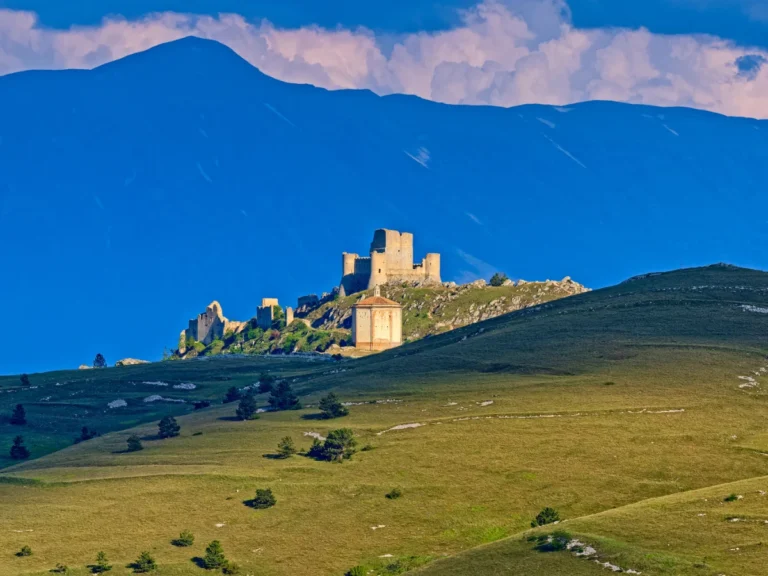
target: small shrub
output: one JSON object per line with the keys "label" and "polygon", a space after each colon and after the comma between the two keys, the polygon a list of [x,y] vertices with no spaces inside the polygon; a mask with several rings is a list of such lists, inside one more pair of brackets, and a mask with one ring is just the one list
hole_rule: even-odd
{"label": "small shrub", "polygon": [[736,501],[740,498],[734,493],[732,493],[724,498],[725,503],[726,502],[731,502]]}
{"label": "small shrub", "polygon": [[59,563],[55,566],[55,567],[50,570],[51,573],[62,574],[66,576],[70,575],[70,569],[67,565]]}
{"label": "small shrub", "polygon": [[287,458],[295,454],[297,450],[291,437],[286,436],[279,442],[277,450],[278,454],[281,458]]}
{"label": "small shrub", "polygon": [[23,436],[16,436],[14,439],[13,444],[10,450],[10,458],[17,460],[21,460],[29,458],[30,452],[23,444]]}
{"label": "small shrub", "polygon": [[129,436],[127,440],[127,452],[134,452],[139,451],[143,449],[143,445],[139,436],[134,434]]}
{"label": "small shrub", "polygon": [[185,530],[180,533],[179,537],[171,542],[174,546],[181,547],[186,547],[194,545],[194,536],[189,530]]}
{"label": "small shrub", "polygon": [[402,495],[402,491],[397,488],[395,488],[385,495],[386,498],[392,500],[400,498]]}
{"label": "small shrub", "polygon": [[319,407],[324,418],[331,419],[345,416],[349,414],[348,408],[343,405],[338,398],[335,393],[331,392],[329,394],[321,399],[319,403]]}
{"label": "small shrub", "polygon": [[112,570],[112,565],[109,564],[106,554],[102,551],[97,553],[95,564],[88,566],[94,574],[103,573]]}
{"label": "small shrub", "polygon": [[503,285],[506,280],[507,282],[508,278],[504,273],[497,272],[491,277],[490,281],[490,285],[494,287],[499,287]]}
{"label": "small shrub", "polygon": [[21,385],[26,387],[30,385],[29,375],[25,374],[21,374],[20,379]]}
{"label": "small shrub", "polygon": [[93,363],[93,368],[105,368],[107,365],[106,361],[104,357],[101,353],[97,353]]}
{"label": "small shrub", "polygon": [[156,570],[157,566],[156,562],[149,552],[145,551],[140,554],[140,555],[135,562],[128,566],[132,568],[134,573],[147,573]]}
{"label": "small shrub", "polygon": [[10,423],[12,425],[26,425],[27,422],[26,417],[26,413],[24,408],[22,404],[17,404],[14,409],[11,416]]}
{"label": "small shrub", "polygon": [[540,526],[560,521],[559,513],[551,507],[545,507],[536,517],[531,523],[532,527]]}
{"label": "small shrub", "polygon": [[199,436],[203,435],[203,432],[201,431],[197,431],[192,434],[192,436]]}
{"label": "small shrub", "polygon": [[254,499],[247,502],[250,507],[257,509],[266,509],[276,505],[276,498],[270,488],[266,489],[257,489]]}
{"label": "small shrub", "polygon": [[194,410],[198,410],[206,408],[211,406],[211,402],[206,400],[201,400],[203,401],[196,401],[193,406]]}
{"label": "small shrub", "polygon": [[603,385],[608,386],[612,386],[616,384],[615,382],[611,381],[607,381],[603,383]]}
{"label": "small shrub", "polygon": [[241,572],[239,565],[233,562],[228,562],[222,569],[222,573],[229,576],[238,576]]}
{"label": "small shrub", "polygon": [[370,444],[367,444],[361,448],[361,451],[364,452],[374,450],[374,446]]}
{"label": "small shrub", "polygon": [[32,551],[30,547],[28,545],[24,545],[16,555],[18,557],[27,557],[32,555]]}
{"label": "small shrub", "polygon": [[344,576],[367,576],[367,568],[359,565],[352,568],[346,572]]}
{"label": "small shrub", "polygon": [[159,434],[158,434],[161,439],[165,439],[178,436],[180,433],[180,427],[176,420],[173,416],[166,416],[158,423]]}
{"label": "small shrub", "polygon": [[249,420],[258,418],[257,410],[258,410],[257,404],[254,396],[249,390],[240,400],[236,413],[237,418],[241,420]]}
{"label": "small shrub", "polygon": [[230,403],[238,401],[242,398],[242,393],[237,387],[233,386],[227,390],[223,403]]}
{"label": "small shrub", "polygon": [[99,436],[98,432],[90,429],[86,426],[81,428],[81,433],[79,437],[74,438],[74,444],[77,444],[81,442],[86,441]]}
{"label": "small shrub", "polygon": [[227,565],[227,561],[221,544],[218,540],[211,541],[206,548],[205,555],[202,560],[202,564],[204,568],[209,570],[216,569],[221,569]]}

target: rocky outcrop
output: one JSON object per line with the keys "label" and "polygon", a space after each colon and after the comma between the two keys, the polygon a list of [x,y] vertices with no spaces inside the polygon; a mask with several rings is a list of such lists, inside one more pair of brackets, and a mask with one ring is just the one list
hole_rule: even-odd
{"label": "rocky outcrop", "polygon": [[116,367],[128,366],[145,364],[149,364],[151,362],[143,360],[130,358],[127,358],[119,360],[115,363]]}
{"label": "rocky outcrop", "polygon": [[[403,338],[413,340],[440,333],[554,300],[585,292],[589,289],[567,277],[560,281],[528,282],[521,280],[516,283],[509,281],[498,287],[492,287],[482,279],[463,285],[452,283],[428,286],[418,282],[385,285],[381,290],[386,297],[401,303],[403,307]],[[369,294],[363,292],[344,298],[340,298],[321,306],[304,316],[314,329],[328,330],[351,330],[352,304]]]}

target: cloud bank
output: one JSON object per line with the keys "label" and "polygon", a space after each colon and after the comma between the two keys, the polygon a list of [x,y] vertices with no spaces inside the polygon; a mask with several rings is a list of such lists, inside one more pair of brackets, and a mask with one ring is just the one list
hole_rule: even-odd
{"label": "cloud bank", "polygon": [[288,82],[306,83],[331,89],[366,88],[380,94],[403,93],[445,103],[508,106],[530,103],[562,104],[595,99],[668,106],[687,106],[731,115],[768,118],[768,50],[745,47],[712,36],[658,35],[643,29],[577,29],[572,25],[570,12],[564,0],[486,0],[461,14],[461,25],[450,30],[381,37],[366,29],[326,29],[313,26],[283,30],[266,21],[254,22],[232,13],[216,17],[174,13],[151,14],[137,20],[107,18],[98,26],[58,30],[41,27],[34,12],[0,10],[0,75],[33,68],[90,68],[158,44],[191,35],[217,40],[227,45],[266,74]]}

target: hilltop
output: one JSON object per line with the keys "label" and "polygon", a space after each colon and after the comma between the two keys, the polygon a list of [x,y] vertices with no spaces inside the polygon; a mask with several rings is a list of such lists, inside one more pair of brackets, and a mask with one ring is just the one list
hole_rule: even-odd
{"label": "hilltop", "polygon": [[[200,573],[193,561],[212,539],[220,540],[228,557],[257,576],[339,576],[358,565],[362,574],[504,574],[571,576],[610,574],[610,565],[652,576],[735,574],[758,576],[768,561],[763,540],[768,444],[764,417],[768,404],[768,273],[722,265],[641,276],[617,285],[556,300],[472,324],[361,359],[311,362],[294,356],[214,357],[187,362],[168,362],[96,370],[30,375],[30,386],[21,390],[16,379],[0,378],[0,414],[18,402],[28,405],[29,428],[23,431],[34,458],[6,468],[1,475],[0,576],[42,575],[61,561],[84,576],[97,550],[105,550],[118,573],[144,549],[156,556],[162,576]],[[227,388],[252,386],[266,372],[290,383],[306,406],[301,411],[265,412],[258,421],[234,421],[234,405],[218,403]],[[297,455],[284,460],[273,457],[278,442],[287,435],[306,450],[312,437],[342,427],[352,429],[361,450],[348,461],[337,465]],[[553,533],[551,525],[531,531],[530,522],[544,506],[556,509],[563,521],[557,526],[594,551],[587,560],[566,552],[539,552],[536,535]],[[318,420],[316,404],[331,389],[347,403],[351,414],[337,420]],[[52,442],[62,443],[82,424],[111,432],[45,456]],[[242,504],[258,489],[272,488],[278,502],[272,509],[254,510]],[[177,414],[182,436],[158,440],[156,421],[163,414]],[[187,528],[197,537],[192,548],[175,548],[169,542]],[[126,438],[137,433],[146,446],[141,452],[124,453]],[[19,428],[0,422],[0,442],[7,446]],[[13,556],[24,544],[32,547],[32,557]],[[193,401],[213,400],[211,407],[193,411]],[[124,407],[106,408],[116,397],[127,401]],[[396,487],[401,498],[385,498]]]}
{"label": "hilltop", "polygon": [[[406,342],[432,336],[515,311],[588,291],[584,286],[567,277],[560,281],[527,282],[523,280],[516,283],[508,280],[504,286],[492,286],[481,280],[461,286],[451,282],[437,285],[413,283],[394,283],[384,286],[384,294],[403,305],[403,337]],[[317,352],[333,354],[360,355],[364,353],[351,347],[352,305],[371,295],[374,291],[368,290],[345,296],[331,293],[315,307],[297,310],[297,319],[287,327],[283,318],[275,322],[273,331],[260,330],[252,318],[241,332],[231,334],[206,346],[201,343],[196,343],[174,353],[174,357],[186,359],[224,354],[307,353]]]}
{"label": "hilltop", "polygon": [[[283,83],[267,77],[220,43],[185,38],[91,70],[27,72],[0,77],[2,141],[0,159],[0,245],[16,247],[4,254],[4,266],[14,274],[3,290],[7,329],[0,331],[3,372],[20,372],[31,367],[75,366],[101,351],[110,361],[124,356],[151,359],[165,346],[174,346],[179,318],[190,318],[215,298],[225,303],[231,318],[249,318],[253,313],[253,292],[277,297],[283,302],[339,282],[338,273],[315,253],[337,254],[366,244],[371,229],[383,222],[429,241],[428,250],[443,254],[443,279],[464,283],[500,270],[515,278],[561,278],[568,274],[591,288],[607,286],[641,272],[719,261],[765,266],[765,238],[762,226],[745,224],[746,212],[758,214],[768,210],[768,130],[764,121],[725,117],[693,110],[595,102],[559,107],[533,105],[510,108],[444,105],[405,96],[379,97],[367,91],[332,91]],[[61,315],[75,319],[43,355],[30,344]],[[99,350],[92,343],[106,332]]]}

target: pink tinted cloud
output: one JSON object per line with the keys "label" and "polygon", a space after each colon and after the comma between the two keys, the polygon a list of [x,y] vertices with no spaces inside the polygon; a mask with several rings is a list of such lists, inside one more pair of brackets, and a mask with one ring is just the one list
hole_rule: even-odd
{"label": "pink tinted cloud", "polygon": [[757,63],[768,58],[768,52],[735,45],[711,36],[657,35],[643,29],[574,29],[564,0],[486,0],[462,14],[462,24],[450,30],[409,34],[397,38],[392,48],[386,52],[374,33],[365,29],[325,29],[314,26],[283,30],[266,21],[254,22],[232,13],[215,17],[173,13],[151,14],[137,20],[110,18],[95,26],[58,30],[43,28],[33,13],[0,9],[0,74],[33,68],[89,68],[190,34],[221,41],[268,75],[290,82],[307,83],[331,89],[366,88],[381,94],[406,93],[441,102],[509,106],[527,103],[567,104],[576,101],[603,99],[667,106],[690,106],[727,114],[768,118],[768,66],[758,67],[748,75],[740,74],[736,61],[747,56]]}

